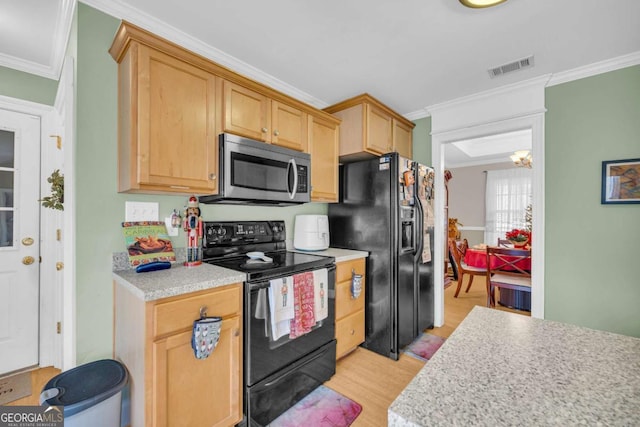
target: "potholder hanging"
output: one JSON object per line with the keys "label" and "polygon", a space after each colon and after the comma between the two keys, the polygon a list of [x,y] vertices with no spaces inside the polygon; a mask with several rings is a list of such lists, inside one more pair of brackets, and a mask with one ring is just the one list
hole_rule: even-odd
{"label": "potholder hanging", "polygon": [[191,342],[195,357],[198,359],[206,359],[214,350],[219,340],[222,318],[220,317],[204,317],[194,321],[193,326],[192,338]]}
{"label": "potholder hanging", "polygon": [[362,281],[363,275],[360,274],[356,274],[355,271],[352,271],[351,288],[352,299],[356,299],[360,296],[362,289]]}

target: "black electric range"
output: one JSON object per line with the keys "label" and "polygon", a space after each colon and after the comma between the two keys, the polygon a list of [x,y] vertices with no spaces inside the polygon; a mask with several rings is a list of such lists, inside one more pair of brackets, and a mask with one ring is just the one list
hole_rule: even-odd
{"label": "black electric range", "polygon": [[[263,280],[291,275],[299,272],[327,267],[334,263],[335,258],[306,253],[286,251],[286,233],[284,221],[234,221],[232,222],[204,222],[204,234],[202,244],[204,262],[246,273],[248,282]],[[272,262],[251,258],[246,255],[255,252],[262,252],[266,257],[271,258]]]}
{"label": "black electric range", "polygon": [[[204,222],[203,261],[208,263],[246,273],[243,302],[244,360],[243,381],[244,385],[243,426],[265,426],[309,393],[334,375],[336,361],[335,318],[335,284],[336,278],[334,258],[286,250],[286,234],[284,221],[253,221],[249,222]],[[327,287],[327,315],[316,322],[309,332],[293,338],[287,333],[274,340],[268,313],[271,280],[294,276],[298,273],[313,272],[326,269]],[[261,252],[272,261],[249,258],[247,253]],[[293,285],[293,298],[296,291]]]}

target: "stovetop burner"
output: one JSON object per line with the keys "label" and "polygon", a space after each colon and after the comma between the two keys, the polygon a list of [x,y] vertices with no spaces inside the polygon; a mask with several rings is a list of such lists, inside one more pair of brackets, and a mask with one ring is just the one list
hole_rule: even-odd
{"label": "stovetop burner", "polygon": [[[298,272],[327,267],[334,263],[334,258],[314,254],[286,251],[284,221],[258,221],[244,222],[204,222],[203,259],[207,263],[247,273],[247,282],[291,275]],[[245,255],[251,252],[263,252],[267,257],[272,258],[273,262],[266,262],[261,259],[251,259]]]}

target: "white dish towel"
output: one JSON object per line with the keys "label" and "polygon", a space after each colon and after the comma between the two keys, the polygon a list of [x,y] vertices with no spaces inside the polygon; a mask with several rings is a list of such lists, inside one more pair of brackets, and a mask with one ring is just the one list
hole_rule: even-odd
{"label": "white dish towel", "polygon": [[293,277],[285,277],[271,280],[269,290],[269,302],[272,339],[277,340],[281,337],[290,333],[290,320],[294,318]]}
{"label": "white dish towel", "polygon": [[314,281],[314,313],[316,322],[324,319],[328,317],[328,269],[321,269],[313,271]]}

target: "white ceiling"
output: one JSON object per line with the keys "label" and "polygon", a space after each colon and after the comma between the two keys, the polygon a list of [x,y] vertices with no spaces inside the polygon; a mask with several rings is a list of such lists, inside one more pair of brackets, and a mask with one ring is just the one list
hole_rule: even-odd
{"label": "white ceiling", "polygon": [[[239,72],[320,108],[364,92],[369,93],[398,112],[412,119],[427,116],[429,106],[544,75],[558,82],[577,76],[640,63],[640,0],[510,0],[493,8],[472,10],[463,6],[456,0],[325,0],[312,2],[308,0],[188,0],[82,0],[87,4],[119,18],[127,20]],[[0,0],[0,65],[19,67],[5,61],[7,56],[53,70],[48,77],[57,78],[68,34],[73,0]],[[534,67],[491,79],[486,70],[530,55],[534,56]]]}

